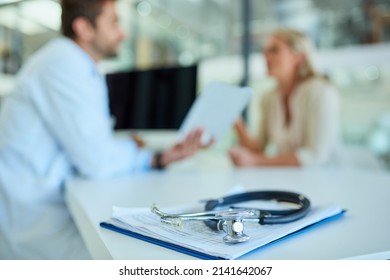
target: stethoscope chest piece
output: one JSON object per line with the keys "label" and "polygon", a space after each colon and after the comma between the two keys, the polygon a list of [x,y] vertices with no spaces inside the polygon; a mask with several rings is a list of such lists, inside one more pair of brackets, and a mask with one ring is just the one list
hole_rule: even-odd
{"label": "stethoscope chest piece", "polygon": [[224,209],[219,213],[214,216],[218,220],[216,229],[219,231],[222,231],[226,233],[226,236],[224,236],[223,241],[226,243],[232,244],[244,242],[250,239],[250,237],[244,233],[244,219],[249,219],[254,218],[256,215],[255,211],[243,209],[245,210],[229,208],[231,209]]}
{"label": "stethoscope chest piece", "polygon": [[244,224],[242,220],[219,220],[217,226],[218,230],[227,233],[223,238],[224,243],[234,244],[244,242],[250,239],[250,237],[244,233]]}

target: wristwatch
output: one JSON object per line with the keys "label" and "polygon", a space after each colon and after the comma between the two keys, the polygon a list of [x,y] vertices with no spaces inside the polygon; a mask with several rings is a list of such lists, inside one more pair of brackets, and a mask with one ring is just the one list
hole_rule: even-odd
{"label": "wristwatch", "polygon": [[155,165],[154,168],[158,170],[162,170],[166,168],[165,167],[162,162],[162,156],[163,156],[162,152],[159,152],[155,153],[154,157],[155,161]]}

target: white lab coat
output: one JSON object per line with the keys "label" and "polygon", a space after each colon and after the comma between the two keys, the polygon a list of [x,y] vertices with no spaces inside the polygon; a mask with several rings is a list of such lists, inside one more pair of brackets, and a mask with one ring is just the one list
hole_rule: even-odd
{"label": "white lab coat", "polygon": [[152,156],[150,152],[138,149],[131,139],[118,139],[114,137],[110,124],[107,90],[104,79],[98,72],[94,61],[70,39],[60,38],[53,41],[39,51],[24,67],[18,76],[15,88],[0,107],[0,259],[78,259],[89,258],[86,248],[67,210],[63,197],[64,188],[66,179],[75,174],[93,179],[97,179],[149,169]]}

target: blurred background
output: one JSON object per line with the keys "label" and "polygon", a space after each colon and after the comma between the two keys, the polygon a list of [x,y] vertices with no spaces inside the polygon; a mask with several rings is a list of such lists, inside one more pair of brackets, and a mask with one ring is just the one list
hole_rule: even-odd
{"label": "blurred background", "polygon": [[[171,0],[119,0],[118,4],[122,25],[128,37],[122,45],[120,54],[116,59],[104,62],[99,66],[107,74],[123,71],[138,71],[176,67],[190,67],[196,65],[196,87],[199,92],[210,80],[218,80],[236,84],[249,85],[255,89],[256,95],[247,112],[247,119],[252,130],[256,125],[256,107],[262,94],[274,86],[274,82],[266,77],[262,46],[268,33],[278,27],[292,27],[308,33],[317,46],[316,60],[321,73],[327,76],[340,92],[342,100],[342,135],[345,146],[357,156],[364,165],[373,158],[390,170],[390,0]],[[14,82],[16,73],[27,59],[50,39],[59,35],[61,10],[58,0],[0,0],[0,97],[8,94]],[[367,157],[356,154],[362,152],[373,157]]]}

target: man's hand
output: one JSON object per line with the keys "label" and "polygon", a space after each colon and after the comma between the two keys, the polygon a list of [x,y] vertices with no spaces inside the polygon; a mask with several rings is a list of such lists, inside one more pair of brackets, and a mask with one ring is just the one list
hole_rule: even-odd
{"label": "man's hand", "polygon": [[[203,131],[202,129],[196,129],[188,134],[185,139],[181,142],[176,144],[165,152],[161,154],[160,162],[160,166],[164,167],[176,161],[184,159],[189,157],[193,155],[200,149],[206,148],[213,144],[213,140],[206,144],[201,144],[201,138]],[[155,167],[157,166],[156,161],[156,156],[152,165]]]}

